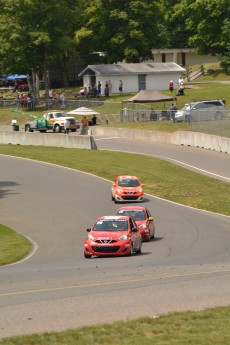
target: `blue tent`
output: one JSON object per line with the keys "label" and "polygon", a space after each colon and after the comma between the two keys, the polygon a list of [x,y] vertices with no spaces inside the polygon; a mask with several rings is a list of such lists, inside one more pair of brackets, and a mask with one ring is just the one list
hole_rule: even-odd
{"label": "blue tent", "polygon": [[6,77],[7,82],[8,81],[11,81],[17,79],[27,79],[27,76],[22,74],[18,75],[20,74],[13,74],[15,75],[10,75]]}

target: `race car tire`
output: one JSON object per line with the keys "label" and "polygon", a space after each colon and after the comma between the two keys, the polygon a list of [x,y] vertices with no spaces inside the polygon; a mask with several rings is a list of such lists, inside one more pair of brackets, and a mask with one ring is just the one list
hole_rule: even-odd
{"label": "race car tire", "polygon": [[131,243],[130,248],[129,256],[132,256],[134,253],[133,245]]}
{"label": "race car tire", "polygon": [[91,256],[90,254],[86,254],[84,251],[84,257],[88,259],[92,257]]}

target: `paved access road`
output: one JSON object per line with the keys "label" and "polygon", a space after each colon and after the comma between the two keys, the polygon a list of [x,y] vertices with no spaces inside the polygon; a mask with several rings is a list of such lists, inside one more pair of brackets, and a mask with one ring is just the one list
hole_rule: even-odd
{"label": "paved access road", "polygon": [[[96,258],[88,260],[83,258],[83,241],[86,235],[86,230],[98,216],[114,214],[118,207],[110,199],[111,182],[86,174],[47,164],[0,155],[0,205],[1,223],[13,228],[30,238],[34,243],[34,254],[22,262],[0,268],[0,337],[64,329],[103,322],[130,319],[145,315],[153,316],[172,311],[189,309],[193,310],[222,305],[228,305],[230,301],[230,265],[229,261],[230,243],[230,218],[178,205],[147,195],[145,203],[155,217],[156,227],[156,240],[143,244],[143,254],[120,258]],[[229,179],[228,155],[188,148],[168,147],[154,144],[154,148],[144,142],[132,143],[121,139],[115,143],[116,139],[108,139],[96,138],[98,147],[136,151],[140,150],[149,154],[168,155],[173,158],[225,177]],[[212,167],[211,153],[216,161],[216,165]],[[188,160],[190,154],[193,161]]]}

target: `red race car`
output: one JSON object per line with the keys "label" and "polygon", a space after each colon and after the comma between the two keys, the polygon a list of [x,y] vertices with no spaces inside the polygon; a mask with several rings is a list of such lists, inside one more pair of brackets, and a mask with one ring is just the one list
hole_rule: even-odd
{"label": "red race car", "polygon": [[112,198],[113,201],[117,202],[134,201],[139,202],[144,200],[144,193],[143,189],[144,185],[140,183],[140,180],[135,176],[130,176],[126,175],[124,176],[117,176],[115,180],[115,183],[112,184],[111,192]]}
{"label": "red race car", "polygon": [[88,235],[84,242],[84,254],[85,258],[90,258],[93,256],[125,256],[132,255],[134,252],[140,255],[142,246],[142,238],[139,230],[134,220],[129,216],[120,216],[116,215],[114,216],[105,216],[99,217],[91,229],[87,229]]}
{"label": "red race car", "polygon": [[154,238],[155,234],[155,228],[154,219],[147,208],[140,206],[124,206],[126,207],[122,207],[117,211],[117,215],[124,216],[130,216],[136,223],[140,231],[142,238],[143,241],[150,241],[151,238]]}

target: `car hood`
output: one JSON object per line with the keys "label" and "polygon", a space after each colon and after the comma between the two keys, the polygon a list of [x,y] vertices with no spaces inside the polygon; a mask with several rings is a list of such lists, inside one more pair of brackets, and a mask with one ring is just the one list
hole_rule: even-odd
{"label": "car hood", "polygon": [[135,220],[135,223],[137,224],[138,228],[141,224],[146,223],[146,220]]}
{"label": "car hood", "polygon": [[126,231],[91,231],[90,234],[94,237],[94,241],[101,241],[103,243],[108,243],[112,240],[118,240],[122,235],[126,235],[129,233]]}
{"label": "car hood", "polygon": [[124,192],[134,192],[140,189],[141,187],[142,186],[134,187],[124,187],[118,186],[117,188],[122,190]]}

